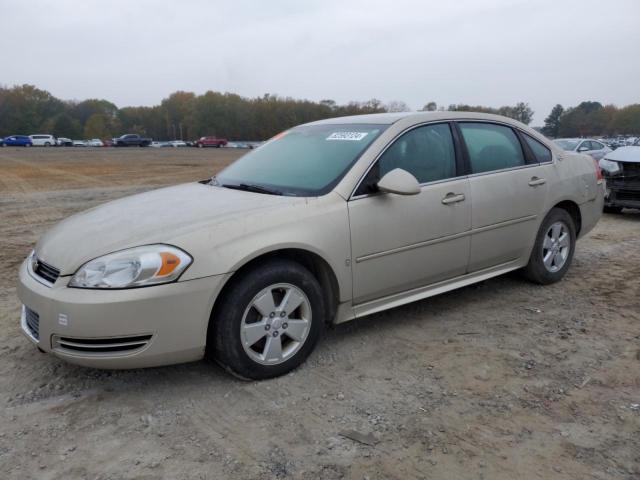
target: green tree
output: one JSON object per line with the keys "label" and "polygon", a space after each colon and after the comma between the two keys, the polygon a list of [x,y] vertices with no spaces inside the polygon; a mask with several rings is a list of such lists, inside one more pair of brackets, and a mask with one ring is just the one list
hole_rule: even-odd
{"label": "green tree", "polygon": [[560,124],[558,134],[564,137],[581,137],[599,135],[605,131],[608,123],[608,114],[600,102],[586,101],[575,107],[567,109],[560,118]]}
{"label": "green tree", "polygon": [[534,112],[527,103],[520,102],[513,106],[504,106],[497,108],[482,106],[478,105],[474,106],[463,104],[455,104],[449,105],[448,110],[451,111],[459,111],[476,112],[496,114],[512,118],[528,125],[532,120]]}
{"label": "green tree", "polygon": [[70,114],[80,122],[84,126],[88,119],[95,114],[102,114],[109,119],[115,118],[117,114],[118,110],[115,104],[103,99],[88,99],[75,104],[71,104]]}
{"label": "green tree", "polygon": [[610,133],[627,134],[640,134],[640,104],[634,104],[622,108],[616,111],[612,117],[608,129]]}
{"label": "green tree", "polygon": [[564,108],[560,104],[556,104],[553,108],[550,113],[546,118],[542,132],[547,136],[553,138],[558,137],[559,130],[560,128],[561,118],[564,112]]}
{"label": "green tree", "polygon": [[421,110],[422,111],[436,111],[437,109],[437,103],[433,101],[431,101],[426,104],[425,104]]}
{"label": "green tree", "polygon": [[63,112],[47,120],[42,128],[42,131],[50,133],[58,137],[63,137],[73,139],[80,139],[82,136],[83,130],[80,122],[73,118],[68,113]]}
{"label": "green tree", "polygon": [[528,125],[531,121],[533,117],[534,111],[530,107],[528,103],[523,102],[519,102],[514,106],[506,106],[498,108],[498,114],[514,119]]}
{"label": "green tree", "polygon": [[109,128],[110,119],[103,114],[95,113],[88,118],[84,127],[84,138],[89,139],[95,138],[104,139],[113,137]]}
{"label": "green tree", "polygon": [[401,101],[391,101],[386,104],[385,109],[388,112],[407,112],[411,110],[410,108],[405,102]]}
{"label": "green tree", "polygon": [[25,84],[8,89],[4,88],[0,89],[0,137],[12,134],[27,134],[40,133],[41,129],[49,118],[63,112],[65,107],[63,102],[53,96],[48,91],[41,90],[32,85]]}

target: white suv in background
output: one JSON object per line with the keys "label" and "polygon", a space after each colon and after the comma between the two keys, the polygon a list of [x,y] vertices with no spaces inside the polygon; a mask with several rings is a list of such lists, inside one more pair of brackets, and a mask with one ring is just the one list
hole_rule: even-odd
{"label": "white suv in background", "polygon": [[57,145],[56,139],[53,135],[45,134],[35,134],[30,136],[33,146],[43,146],[48,147]]}

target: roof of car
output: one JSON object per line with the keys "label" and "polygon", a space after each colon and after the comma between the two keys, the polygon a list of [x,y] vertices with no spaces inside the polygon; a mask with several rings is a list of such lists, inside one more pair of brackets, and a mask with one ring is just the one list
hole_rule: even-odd
{"label": "roof of car", "polygon": [[503,116],[491,114],[474,112],[454,111],[431,111],[421,112],[401,112],[370,114],[330,118],[309,123],[306,125],[339,124],[347,124],[352,123],[389,125],[404,119],[412,120],[416,122],[429,121],[459,119],[470,119],[491,120],[516,124],[520,124],[520,122]]}

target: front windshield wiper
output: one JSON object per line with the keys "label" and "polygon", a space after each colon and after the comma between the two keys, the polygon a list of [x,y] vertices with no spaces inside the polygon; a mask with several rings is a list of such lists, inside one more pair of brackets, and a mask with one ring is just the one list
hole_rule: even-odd
{"label": "front windshield wiper", "polygon": [[226,188],[239,190],[252,192],[265,194],[278,195],[283,195],[283,192],[258,185],[241,183],[242,184],[222,184],[221,186]]}

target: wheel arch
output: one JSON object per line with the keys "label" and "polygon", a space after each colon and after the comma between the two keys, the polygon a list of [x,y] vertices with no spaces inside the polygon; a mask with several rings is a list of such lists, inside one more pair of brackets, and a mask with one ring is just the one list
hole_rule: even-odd
{"label": "wheel arch", "polygon": [[571,200],[563,200],[554,205],[552,208],[557,208],[565,210],[571,217],[573,219],[576,230],[576,237],[578,237],[580,233],[582,226],[582,218],[579,205]]}
{"label": "wheel arch", "polygon": [[267,251],[246,260],[234,270],[233,274],[228,277],[214,301],[210,317],[209,328],[219,306],[226,293],[233,286],[236,281],[248,272],[274,259],[291,260],[307,268],[320,284],[328,310],[327,322],[331,321],[335,316],[340,299],[340,286],[336,274],[328,262],[319,254],[307,249],[295,247],[289,247]]}

